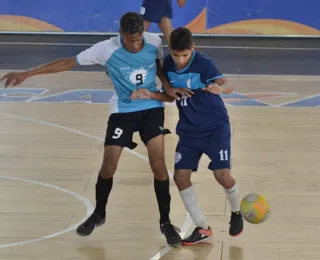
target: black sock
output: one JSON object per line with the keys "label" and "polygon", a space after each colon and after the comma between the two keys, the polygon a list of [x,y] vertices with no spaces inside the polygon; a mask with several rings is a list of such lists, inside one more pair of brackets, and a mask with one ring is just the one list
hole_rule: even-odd
{"label": "black sock", "polygon": [[164,223],[165,222],[170,221],[169,215],[170,211],[170,206],[171,198],[169,188],[169,179],[162,181],[155,179],[154,180],[154,188],[156,195],[158,203],[160,214],[160,224]]}
{"label": "black sock", "polygon": [[108,179],[103,179],[99,174],[98,179],[96,185],[96,206],[94,212],[94,213],[102,218],[105,218],[106,212],[106,207],[108,200],[109,195],[112,188],[113,182],[113,177]]}

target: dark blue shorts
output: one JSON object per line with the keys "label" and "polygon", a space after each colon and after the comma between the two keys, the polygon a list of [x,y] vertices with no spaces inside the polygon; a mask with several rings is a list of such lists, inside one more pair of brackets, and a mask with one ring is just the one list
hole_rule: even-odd
{"label": "dark blue shorts", "polygon": [[179,141],[176,148],[175,165],[175,170],[182,169],[192,169],[193,171],[197,171],[200,159],[203,154],[205,154],[209,157],[211,161],[207,168],[213,171],[220,169],[231,169],[230,157],[231,159],[231,135],[230,124],[228,123],[216,129],[209,135],[207,135],[203,138],[199,137],[195,138],[185,137],[180,137]]}
{"label": "dark blue shorts", "polygon": [[144,20],[155,23],[159,24],[161,21],[162,17],[165,17],[172,18],[172,4],[171,0],[144,0],[142,4],[141,10],[140,13],[143,17]]}

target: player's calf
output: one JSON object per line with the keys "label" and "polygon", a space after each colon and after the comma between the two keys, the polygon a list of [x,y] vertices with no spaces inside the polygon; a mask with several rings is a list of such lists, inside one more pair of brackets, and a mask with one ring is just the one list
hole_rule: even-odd
{"label": "player's calf", "polygon": [[161,232],[166,238],[168,244],[173,247],[180,246],[182,242],[182,240],[179,234],[177,233],[181,231],[175,226],[171,224],[170,217],[170,205],[171,201],[170,188],[169,177],[165,180],[160,180],[155,177],[154,180],[154,188],[158,204],[160,215],[160,228]]}
{"label": "player's calf", "polygon": [[190,245],[200,243],[198,242],[204,241],[208,239],[213,235],[211,229],[207,224],[203,213],[198,203],[196,193],[190,179],[191,177],[192,170],[181,169],[175,171],[174,175],[174,179],[180,193],[180,195],[186,209],[196,226],[196,228],[192,234],[188,238],[183,239],[182,244],[186,245]]}
{"label": "player's calf", "polygon": [[79,226],[76,231],[78,235],[83,236],[87,236],[91,234],[95,228],[100,226],[104,224],[105,222],[106,211],[106,207],[108,200],[109,195],[111,191],[113,184],[113,177],[106,179],[104,179],[99,173],[98,178],[96,185],[96,206],[94,212],[90,215],[88,219]]}
{"label": "player's calf", "polygon": [[154,188],[158,204],[160,215],[160,230],[162,234],[166,237],[167,243],[171,246],[181,246],[182,240],[179,234],[180,230],[175,226],[171,224],[170,217],[170,206],[171,202],[170,187],[168,172],[165,162],[164,155],[164,140],[163,135],[159,135],[147,141],[147,147],[149,158],[150,165],[154,176]]}
{"label": "player's calf", "polygon": [[168,172],[164,159],[159,158],[159,160],[150,160],[150,166],[153,173],[155,179],[165,181],[163,180],[168,180],[169,178]]}
{"label": "player's calf", "polygon": [[167,17],[162,17],[161,21],[159,25],[159,27],[163,34],[165,39],[167,42],[168,44],[170,40],[170,35],[173,29],[172,26],[171,19]]}
{"label": "player's calf", "polygon": [[240,235],[243,230],[243,220],[240,211],[240,198],[237,184],[233,177],[232,178],[230,169],[220,169],[214,171],[214,175],[217,181],[221,184],[224,189],[226,193],[229,204],[231,208],[231,216],[229,224],[230,224],[229,233],[231,236],[235,236]]}
{"label": "player's calf", "polygon": [[91,234],[96,227],[100,226],[105,223],[106,213],[106,207],[108,200],[109,195],[112,189],[113,183],[113,176],[115,173],[120,156],[123,148],[116,146],[106,146],[104,150],[104,155],[102,165],[98,175],[97,182],[95,187],[96,195],[95,193],[96,201],[96,206],[94,212],[90,215],[88,219],[79,226],[76,231],[78,235],[83,236],[87,236]]}

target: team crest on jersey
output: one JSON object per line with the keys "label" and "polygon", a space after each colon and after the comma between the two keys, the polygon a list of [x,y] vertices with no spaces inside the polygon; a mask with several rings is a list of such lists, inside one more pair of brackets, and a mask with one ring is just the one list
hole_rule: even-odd
{"label": "team crest on jersey", "polygon": [[178,163],[182,158],[182,157],[181,153],[177,152],[176,151],[175,158],[175,163]]}
{"label": "team crest on jersey", "polygon": [[140,12],[141,15],[144,15],[146,10],[145,7],[141,7]]}
{"label": "team crest on jersey", "polygon": [[187,87],[187,88],[191,89],[192,87],[192,82],[191,78],[188,78],[187,83],[186,81]]}

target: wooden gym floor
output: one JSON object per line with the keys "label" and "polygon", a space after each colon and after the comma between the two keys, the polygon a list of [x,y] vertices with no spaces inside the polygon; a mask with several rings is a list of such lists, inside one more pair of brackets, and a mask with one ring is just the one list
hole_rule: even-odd
{"label": "wooden gym floor", "polygon": [[[199,201],[214,232],[214,238],[208,243],[174,249],[167,247],[158,225],[158,210],[153,189],[153,178],[146,158],[147,154],[137,135],[135,139],[140,145],[133,152],[124,151],[115,178],[114,187],[109,200],[106,224],[96,229],[91,236],[85,238],[77,236],[75,229],[93,209],[96,177],[101,162],[106,124],[109,113],[108,104],[96,104],[80,102],[6,102],[8,97],[25,97],[25,94],[2,92],[0,107],[0,203],[1,207],[0,222],[0,259],[10,260],[43,259],[110,260],[184,259],[265,260],[320,259],[320,219],[319,161],[320,145],[320,110],[312,104],[318,100],[320,77],[296,76],[250,76],[228,75],[242,97],[231,97],[226,100],[233,127],[233,174],[239,185],[241,197],[251,192],[262,192],[269,200],[272,207],[272,217],[265,223],[257,225],[246,223],[243,234],[235,239],[228,236],[229,210],[224,192],[207,169],[208,159],[203,157],[199,171],[193,177]],[[28,80],[23,84],[23,88],[44,88],[49,89],[42,97],[76,89],[111,89],[110,82],[103,72],[66,72],[60,74],[36,77]],[[192,224],[186,214],[178,192],[172,180],[171,184],[172,204],[171,216],[174,224],[179,226],[185,234],[192,230]],[[176,106],[166,106],[166,125],[173,133],[166,137],[166,157],[169,170],[173,170],[174,154],[177,137],[174,133],[177,115]],[[306,98],[303,107],[291,102],[307,97],[313,96],[310,102]],[[238,106],[243,102],[251,101],[257,104]],[[283,107],[278,105],[288,103],[297,105]]]}

